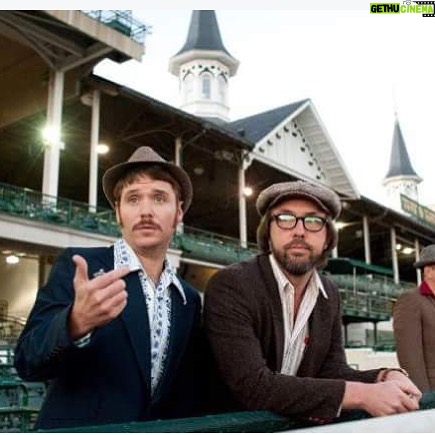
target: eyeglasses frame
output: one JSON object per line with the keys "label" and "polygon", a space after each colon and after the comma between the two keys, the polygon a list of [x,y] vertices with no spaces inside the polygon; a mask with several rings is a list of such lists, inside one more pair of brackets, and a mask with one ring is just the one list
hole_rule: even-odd
{"label": "eyeglasses frame", "polygon": [[[305,230],[312,233],[316,233],[321,231],[329,221],[330,220],[326,217],[319,216],[315,215],[297,216],[293,214],[288,212],[281,212],[270,216],[270,221],[275,221],[275,222],[280,229],[286,230],[290,230],[294,229],[297,225],[299,221],[302,221],[303,226]],[[278,216],[282,215],[293,216],[295,219],[295,223],[293,227],[289,228],[284,228],[280,225]],[[306,226],[305,219],[309,218],[313,218],[311,217],[319,218],[323,223],[323,225],[317,230],[308,229]]]}

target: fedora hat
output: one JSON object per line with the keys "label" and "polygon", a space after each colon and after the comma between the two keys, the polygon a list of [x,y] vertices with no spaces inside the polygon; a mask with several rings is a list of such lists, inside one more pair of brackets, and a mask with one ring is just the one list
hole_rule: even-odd
{"label": "fedora hat", "polygon": [[153,165],[157,165],[163,168],[174,177],[181,186],[182,206],[183,212],[187,211],[192,201],[193,191],[191,180],[186,172],[179,166],[165,160],[150,147],[141,147],[136,149],[127,162],[122,163],[115,165],[107,170],[102,177],[102,187],[107,199],[113,208],[115,208],[114,188],[119,179],[132,169],[139,167],[145,167]]}
{"label": "fedora hat", "polygon": [[424,247],[420,252],[420,259],[414,263],[414,267],[417,268],[422,268],[427,265],[435,264],[435,244],[434,244]]}
{"label": "fedora hat", "polygon": [[299,180],[299,181],[276,183],[260,192],[256,202],[256,206],[258,213],[262,216],[272,207],[285,200],[295,197],[302,198],[306,198],[312,201],[318,205],[335,220],[339,215],[341,211],[341,203],[338,195],[332,190],[324,186],[312,184],[308,182]]}

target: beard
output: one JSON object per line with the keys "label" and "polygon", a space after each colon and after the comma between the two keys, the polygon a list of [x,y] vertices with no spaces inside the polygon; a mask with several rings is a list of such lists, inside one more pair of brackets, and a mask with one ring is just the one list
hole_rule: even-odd
{"label": "beard", "polygon": [[[271,250],[277,262],[285,271],[291,275],[297,276],[301,276],[313,270],[317,265],[322,256],[321,253],[317,255],[313,253],[312,247],[304,242],[298,240],[288,244],[284,246],[282,250],[278,250],[272,244]],[[310,252],[310,257],[306,260],[300,260],[295,256],[291,256],[287,250],[292,247],[292,243],[296,243],[299,245],[303,244]]]}

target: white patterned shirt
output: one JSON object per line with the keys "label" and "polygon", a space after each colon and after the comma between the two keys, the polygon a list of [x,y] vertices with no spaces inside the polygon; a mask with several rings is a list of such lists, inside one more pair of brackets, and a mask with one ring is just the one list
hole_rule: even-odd
{"label": "white patterned shirt", "polygon": [[320,292],[324,298],[328,298],[317,271],[314,271],[308,283],[299,308],[296,319],[294,319],[294,296],[295,290],[278,264],[273,254],[269,254],[269,258],[271,265],[279,290],[282,305],[284,322],[284,344],[283,359],[281,369],[281,373],[289,375],[296,375],[307,346],[310,340],[309,333],[309,326],[308,321]]}
{"label": "white patterned shirt", "polygon": [[157,285],[150,279],[137,256],[133,250],[124,239],[118,239],[114,245],[114,270],[127,265],[131,271],[139,271],[139,276],[146,303],[150,330],[151,356],[151,391],[153,395],[156,390],[157,386],[163,374],[168,350],[171,322],[171,304],[170,289],[171,283],[177,288],[185,305],[187,301],[182,285],[176,275],[175,269],[170,263],[168,259],[165,259],[163,270],[159,278]]}

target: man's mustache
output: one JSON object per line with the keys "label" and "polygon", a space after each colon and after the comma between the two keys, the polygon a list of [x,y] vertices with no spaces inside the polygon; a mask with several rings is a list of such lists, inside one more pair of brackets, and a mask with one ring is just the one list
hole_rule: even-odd
{"label": "man's mustache", "polygon": [[151,220],[142,220],[133,226],[133,230],[137,230],[144,226],[154,228],[152,229],[156,229],[161,230],[161,229],[160,225]]}
{"label": "man's mustache", "polygon": [[307,243],[302,239],[296,239],[284,245],[284,249],[288,249],[301,247],[309,250],[312,251],[312,246]]}

